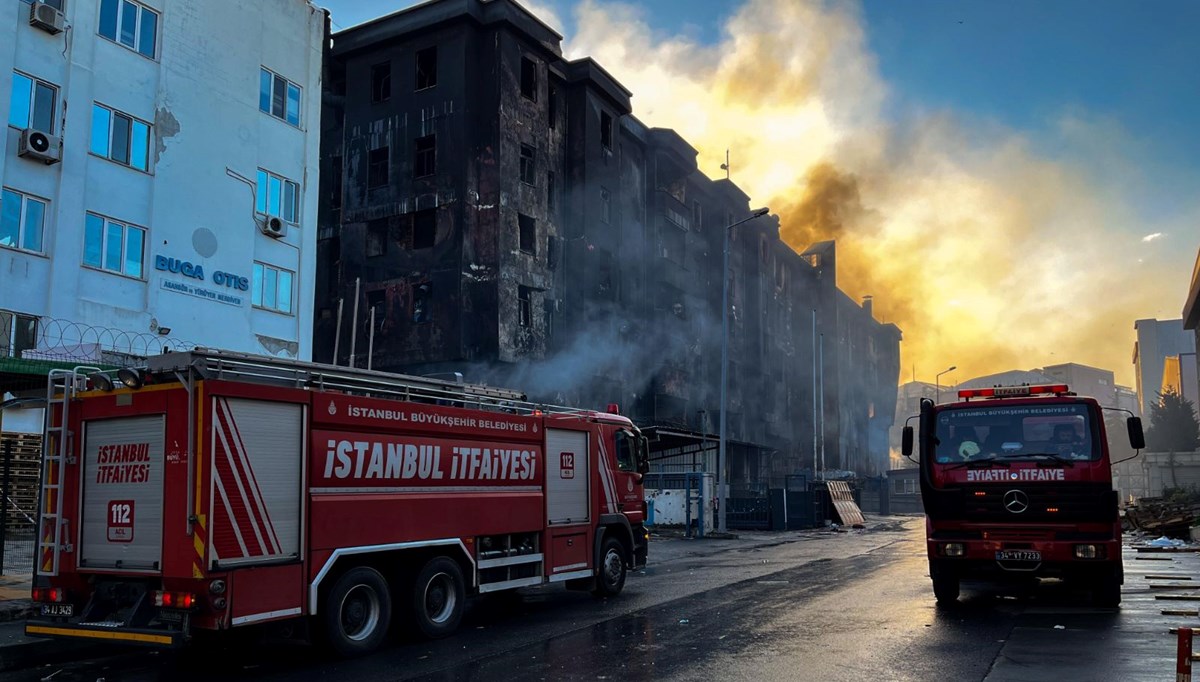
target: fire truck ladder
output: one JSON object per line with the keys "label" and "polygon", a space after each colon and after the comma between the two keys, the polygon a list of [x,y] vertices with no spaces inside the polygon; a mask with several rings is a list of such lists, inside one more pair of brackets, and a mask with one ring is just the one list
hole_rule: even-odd
{"label": "fire truck ladder", "polygon": [[190,371],[196,378],[242,381],[298,388],[339,391],[344,393],[397,400],[440,404],[521,414],[531,414],[538,411],[553,413],[577,413],[585,411],[574,408],[529,403],[520,391],[420,376],[395,374],[385,372],[203,348],[188,351],[168,353],[150,357],[147,362],[146,371],[182,374]]}
{"label": "fire truck ladder", "polygon": [[38,541],[38,575],[58,576],[61,552],[71,552],[74,548],[67,542],[66,520],[62,518],[64,465],[74,464],[74,457],[70,456],[73,434],[70,430],[69,409],[74,392],[86,388],[87,375],[101,370],[95,367],[79,366],[72,370],[54,369],[48,373],[46,408],[44,423],[42,472],[39,502]]}

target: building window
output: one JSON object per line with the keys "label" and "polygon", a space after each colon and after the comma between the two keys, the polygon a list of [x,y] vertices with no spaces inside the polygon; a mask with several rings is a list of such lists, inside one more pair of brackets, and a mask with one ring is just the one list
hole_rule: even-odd
{"label": "building window", "polygon": [[436,171],[436,135],[428,135],[416,139],[414,145],[414,177],[419,178],[434,175]]}
{"label": "building window", "polygon": [[526,98],[535,102],[537,101],[537,63],[528,57],[523,57],[521,65],[521,94]]}
{"label": "building window", "polygon": [[548,127],[552,130],[556,128],[557,108],[557,99],[558,101],[557,89],[551,84],[548,91]]}
{"label": "building window", "polygon": [[36,316],[17,313],[12,311],[0,310],[0,357],[20,357],[22,351],[36,349],[38,338],[38,320]]}
{"label": "building window", "polygon": [[520,150],[520,178],[523,183],[531,185],[535,185],[535,167],[534,150],[532,146],[526,145],[521,145]]}
{"label": "building window", "polygon": [[143,277],[144,250],[146,241],[146,229],[106,218],[89,212],[86,216],[83,265],[139,279]]}
{"label": "building window", "polygon": [[422,90],[436,86],[438,78],[437,67],[438,63],[437,58],[437,46],[421,49],[416,54],[416,90]]}
{"label": "building window", "polygon": [[14,72],[11,95],[9,125],[19,129],[31,128],[53,135],[55,130],[55,113],[58,89],[56,86],[19,72]]}
{"label": "building window", "polygon": [[532,287],[518,286],[519,318],[519,324],[523,327],[528,327],[532,326]]}
{"label": "building window", "polygon": [[254,262],[253,270],[251,298],[253,306],[287,314],[292,314],[292,293],[293,272],[258,262]]}
{"label": "building window", "polygon": [[519,232],[519,247],[521,251],[531,254],[536,253],[536,224],[535,219],[530,216],[522,214],[518,214]]}
{"label": "building window", "polygon": [[297,127],[300,125],[301,87],[264,67],[260,70],[260,110]]}
{"label": "building window", "polygon": [[692,228],[698,231],[702,230],[702,220],[703,214],[702,207],[699,201],[693,201],[692,206]]}
{"label": "building window", "polygon": [[384,146],[377,149],[373,149],[369,151],[368,160],[368,188],[375,188],[387,186],[389,182],[389,165],[390,155],[388,146]]}
{"label": "building window", "polygon": [[612,151],[613,127],[613,120],[611,115],[606,112],[601,112],[600,134],[602,147],[606,150]]}
{"label": "building window", "polygon": [[156,59],[158,15],[154,10],[128,0],[101,0],[99,35],[118,43],[151,59]]}
{"label": "building window", "polygon": [[436,209],[424,209],[414,213],[412,217],[412,249],[418,249],[432,248],[435,244],[436,238]]}
{"label": "building window", "polygon": [[261,214],[278,217],[289,223],[295,224],[299,222],[300,190],[298,183],[292,181],[260,168],[257,172],[256,211]]}
{"label": "building window", "polygon": [[600,209],[600,217],[602,222],[607,224],[611,222],[611,196],[609,190],[601,186],[600,191],[600,200],[601,204]]}
{"label": "building window", "polygon": [[547,173],[547,193],[546,195],[547,207],[549,211],[554,211],[556,206],[555,195],[555,175],[552,171]]}
{"label": "building window", "polygon": [[366,257],[375,257],[384,255],[386,250],[389,220],[385,218],[368,221],[366,226],[365,243],[365,253]]}
{"label": "building window", "polygon": [[149,152],[151,136],[151,125],[129,115],[99,104],[94,103],[90,150],[93,154],[144,172],[149,172]]}
{"label": "building window", "polygon": [[45,217],[49,202],[4,187],[0,196],[0,247],[19,249],[39,253],[43,252],[43,240]]}
{"label": "building window", "polygon": [[372,103],[380,103],[390,99],[391,91],[391,66],[390,62],[385,62],[371,67],[371,95]]}
{"label": "building window", "polygon": [[431,283],[427,282],[422,282],[414,287],[412,293],[412,319],[414,323],[426,323],[431,321],[432,287]]}

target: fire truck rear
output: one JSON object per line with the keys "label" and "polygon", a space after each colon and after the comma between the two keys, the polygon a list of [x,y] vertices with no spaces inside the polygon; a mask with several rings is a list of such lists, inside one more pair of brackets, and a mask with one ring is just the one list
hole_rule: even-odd
{"label": "fire truck rear", "polygon": [[383,643],[392,622],[409,625],[430,638],[453,633],[470,595],[559,582],[607,596],[621,592],[628,570],[646,564],[645,507],[641,476],[647,469],[647,441],[629,420],[617,414],[532,405],[512,391],[438,380],[199,349],[153,357],[146,367],[111,373],[83,367],[50,376],[34,599],[39,611],[26,627],[28,635],[168,646],[181,644],[200,631],[220,631],[273,622],[303,623],[343,655],[365,654]]}
{"label": "fire truck rear", "polygon": [[[940,604],[957,601],[962,580],[1019,581],[1053,576],[1090,589],[1094,603],[1104,606],[1119,606],[1123,576],[1118,496],[1112,486],[1111,466],[1102,411],[1096,400],[1071,394],[1066,385],[986,388],[959,391],[960,402],[938,405],[922,400],[918,446],[921,490],[926,516],[927,554],[935,595]],[[1131,446],[1144,448],[1140,419],[1130,416],[1126,424]],[[912,455],[913,427],[904,427],[903,454]]]}

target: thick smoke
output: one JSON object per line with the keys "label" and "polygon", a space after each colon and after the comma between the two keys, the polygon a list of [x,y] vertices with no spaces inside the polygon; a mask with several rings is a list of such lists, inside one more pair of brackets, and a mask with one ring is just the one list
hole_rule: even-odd
{"label": "thick smoke", "polygon": [[782,218],[782,236],[798,252],[819,239],[838,239],[839,286],[853,296],[874,295],[876,316],[903,328],[904,380],[914,366],[920,380],[954,364],[959,379],[1010,369],[1073,361],[1113,369],[1122,383],[1131,383],[1132,322],[1139,318],[1178,316],[1196,244],[1194,238],[1200,203],[1149,211],[1143,189],[1155,184],[1127,154],[1132,138],[1112,123],[1073,113],[1051,122],[1059,157],[1045,156],[1030,136],[989,122],[958,118],[948,112],[918,112],[899,125],[884,118],[888,89],[877,70],[856,5],[845,2],[747,0],[728,21],[721,43],[708,47],[690,39],[654,33],[631,6],[585,0],[576,7],[579,33],[566,39],[568,57],[592,56],[634,92],[635,114],[652,126],[673,127],[701,152],[701,167],[715,177],[729,147],[733,180]]}

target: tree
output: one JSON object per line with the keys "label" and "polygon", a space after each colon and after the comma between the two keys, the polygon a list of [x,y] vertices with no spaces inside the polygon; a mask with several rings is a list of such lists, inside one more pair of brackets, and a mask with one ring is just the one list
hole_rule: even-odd
{"label": "tree", "polygon": [[1161,452],[1190,452],[1200,448],[1200,424],[1197,420],[1192,402],[1184,398],[1176,391],[1169,389],[1159,395],[1159,403],[1152,408],[1150,422],[1146,435],[1148,450]]}

